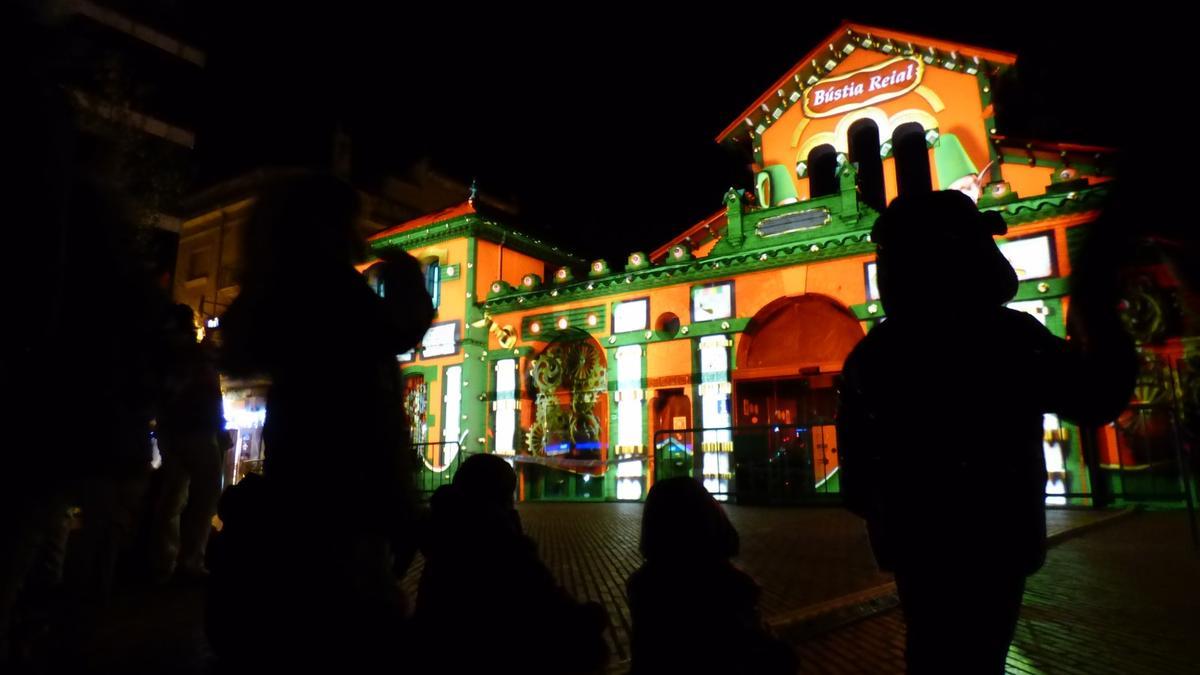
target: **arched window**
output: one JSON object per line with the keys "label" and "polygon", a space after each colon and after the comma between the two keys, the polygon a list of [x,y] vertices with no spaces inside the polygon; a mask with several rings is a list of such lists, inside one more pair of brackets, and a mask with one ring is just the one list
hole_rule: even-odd
{"label": "arched window", "polygon": [[879,133],[878,127],[875,122],[869,119],[862,119],[851,125],[848,134],[849,162],[856,164],[859,190],[862,200],[875,209],[882,211],[886,202],[884,186]]}
{"label": "arched window", "polygon": [[430,257],[422,260],[421,263],[423,267],[426,289],[432,301],[433,308],[437,309],[440,304],[440,278],[441,274],[439,257]]}
{"label": "arched window", "polygon": [[909,122],[899,126],[892,135],[893,155],[895,161],[898,191],[901,194],[932,191],[931,173],[925,135],[926,131],[918,122]]}
{"label": "arched window", "polygon": [[839,183],[836,173],[837,169],[836,150],[831,144],[822,144],[811,149],[807,158],[810,198],[814,198],[838,193]]}

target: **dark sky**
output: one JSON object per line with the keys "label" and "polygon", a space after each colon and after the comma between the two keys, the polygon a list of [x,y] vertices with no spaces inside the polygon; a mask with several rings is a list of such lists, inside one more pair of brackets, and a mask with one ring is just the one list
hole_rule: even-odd
{"label": "dark sky", "polygon": [[746,159],[714,144],[715,135],[844,18],[1019,53],[1018,89],[1004,92],[999,104],[1001,130],[1012,136],[1115,145],[1121,140],[1116,90],[1122,73],[1134,67],[1127,44],[1138,31],[1102,16],[1088,21],[1081,12],[1041,12],[1038,17],[994,3],[995,17],[967,16],[903,2],[905,11],[785,12],[764,4],[736,13],[714,7],[670,14],[636,9],[604,10],[564,4],[544,10],[485,12],[445,3],[447,9],[415,10],[405,4],[356,12],[348,4],[318,2],[248,10],[238,2],[210,12],[203,32],[210,56],[197,155],[207,180],[260,164],[303,161],[327,154],[329,129],[338,121],[352,133],[357,169],[370,173],[401,169],[422,157],[465,183],[476,177],[482,190],[514,199],[521,209],[520,224],[589,256],[619,260],[634,249],[649,249],[716,209],[727,186],[749,186]]}

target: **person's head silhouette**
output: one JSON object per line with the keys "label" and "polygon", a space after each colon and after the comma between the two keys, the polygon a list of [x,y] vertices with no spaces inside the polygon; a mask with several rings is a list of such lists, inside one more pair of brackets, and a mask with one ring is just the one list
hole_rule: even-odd
{"label": "person's head silhouette", "polygon": [[910,313],[929,313],[951,309],[955,312],[999,306],[1011,300],[1017,289],[1016,274],[995,243],[993,236],[1003,234],[1008,230],[1001,216],[994,212],[981,212],[969,198],[956,190],[901,195],[893,201],[875,223],[871,236],[877,247],[877,276],[881,300],[889,317]]}
{"label": "person's head silhouette", "polygon": [[278,283],[294,283],[295,278],[314,278],[331,269],[349,269],[365,257],[365,242],[358,226],[362,205],[359,195],[349,184],[329,174],[303,170],[280,170],[262,187],[244,231],[245,267],[242,282],[243,292]]}
{"label": "person's head silhouette", "polygon": [[642,523],[640,549],[647,560],[725,560],[738,554],[739,548],[739,536],[722,508],[701,484],[689,477],[676,477],[656,482],[647,495]]}
{"label": "person's head silhouette", "polygon": [[513,505],[513,498],[517,485],[516,473],[510,465],[501,457],[491,454],[474,454],[464,460],[454,476],[453,484],[464,498],[472,504],[485,507],[511,509]]}

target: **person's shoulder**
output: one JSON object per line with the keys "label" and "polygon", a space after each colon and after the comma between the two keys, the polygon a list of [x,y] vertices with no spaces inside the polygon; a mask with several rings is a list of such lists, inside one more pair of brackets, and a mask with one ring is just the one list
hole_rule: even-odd
{"label": "person's shoulder", "polygon": [[757,582],[747,573],[733,564],[729,563],[721,567],[725,585],[734,592],[736,597],[744,602],[756,603],[760,592],[760,588]]}
{"label": "person's shoulder", "polygon": [[852,371],[858,368],[861,364],[879,356],[887,350],[887,346],[895,339],[894,330],[886,320],[871,328],[854,346],[844,362],[843,371]]}

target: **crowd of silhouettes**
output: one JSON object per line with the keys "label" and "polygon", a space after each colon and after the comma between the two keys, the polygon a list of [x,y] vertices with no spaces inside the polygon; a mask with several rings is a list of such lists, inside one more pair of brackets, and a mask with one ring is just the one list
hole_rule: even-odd
{"label": "crowd of silhouettes", "polygon": [[[119,558],[142,527],[152,532],[146,568],[150,577],[206,580],[206,634],[227,669],[326,667],[365,668],[406,652],[409,664],[480,672],[601,673],[610,659],[605,608],[572,598],[541,559],[515,508],[516,472],[505,459],[487,453],[469,456],[421,514],[412,491],[413,461],[396,355],[413,348],[434,318],[417,261],[400,249],[380,250],[382,294],[373,290],[354,266],[365,258],[358,193],[330,174],[284,170],[262,190],[245,231],[246,268],[240,295],[223,316],[219,359],[210,343],[198,343],[192,308],[170,304],[136,269],[134,253],[120,248],[127,225],[99,191],[80,181],[62,221],[71,241],[109,247],[108,276],[124,293],[104,316],[121,318],[94,346],[109,351],[81,367],[62,361],[70,331],[45,322],[75,320],[87,309],[41,317],[4,371],[50,396],[44,373],[59,373],[80,385],[53,395],[70,403],[85,426],[42,440],[46,452],[13,455],[25,479],[5,481],[4,635],[26,645],[29,621],[62,578],[71,506],[82,507],[83,525],[75,540],[88,590],[101,600],[111,592]],[[895,574],[906,622],[909,672],[1002,672],[1026,580],[1044,560],[1045,532],[1041,415],[1049,411],[1084,425],[1110,420],[1125,403],[1134,370],[1131,345],[1114,321],[1109,297],[1081,287],[1075,344],[1055,338],[1035,319],[1004,307],[1016,290],[1016,276],[992,241],[1005,225],[956,192],[898,197],[875,224],[881,294],[888,319],[865,338],[847,360],[839,427],[845,503],[865,518],[879,565]],[[697,481],[683,476],[654,483],[646,500],[640,539],[645,563],[628,579],[633,673],[786,673],[797,668],[794,651],[767,628],[758,610],[759,586],[733,563],[740,541],[722,506]],[[221,492],[222,458],[229,445],[222,420],[218,366],[229,375],[269,377],[265,470]],[[948,272],[962,284],[943,291],[955,302],[958,331],[948,336],[922,290]],[[939,399],[944,433],[915,442],[902,431]],[[407,599],[399,584],[419,550],[424,558],[417,595]],[[934,378],[912,372],[913,364],[949,361],[959,366]],[[163,463],[152,478],[150,469],[152,421]],[[30,406],[21,412],[49,426],[45,408]],[[971,510],[944,510],[949,500],[975,503]],[[336,475],[330,476],[330,456],[348,456]],[[209,544],[213,511],[223,525]],[[16,427],[17,438],[36,443],[28,428]],[[918,449],[940,461],[912,462]],[[100,274],[78,259],[74,270]],[[103,222],[102,234],[81,225]]]}
{"label": "crowd of silhouettes", "polygon": [[[470,455],[422,513],[413,494],[414,462],[396,356],[416,346],[435,315],[418,262],[400,248],[377,249],[383,293],[373,292],[355,266],[367,259],[359,195],[344,181],[316,171],[281,171],[261,190],[245,232],[245,267],[239,296],[223,316],[220,354],[211,342],[197,343],[193,309],[171,303],[137,251],[134,222],[118,195],[91,171],[97,149],[79,133],[65,95],[45,72],[29,37],[0,47],[19,120],[5,151],[20,171],[3,182],[10,222],[0,283],[9,293],[0,346],[0,381],[12,395],[0,409],[4,469],[0,473],[0,668],[20,667],[51,651],[45,642],[67,587],[81,605],[104,604],[125,569],[155,580],[204,581],[208,642],[227,668],[363,670],[389,663],[455,672],[595,673],[610,660],[605,607],[572,598],[541,559],[513,504],[518,480],[511,464],[497,455]],[[1136,368],[1132,343],[1116,319],[1118,243],[1101,238],[1089,245],[1073,277],[1070,343],[1054,336],[1034,318],[1005,307],[1017,291],[1017,277],[993,241],[1006,224],[956,191],[898,196],[874,225],[880,295],[887,319],[865,336],[847,360],[837,424],[845,505],[864,518],[879,566],[894,573],[906,624],[909,673],[1002,673],[1026,581],[1045,559],[1043,413],[1090,427],[1112,419],[1128,401]],[[693,478],[659,480],[647,494],[640,537],[644,564],[628,579],[633,673],[787,673],[798,667],[792,649],[770,632],[758,611],[758,584],[733,564],[740,540],[722,506]],[[229,445],[222,414],[219,372],[269,378],[265,471],[222,491],[222,462]],[[1194,235],[1171,230],[1159,237],[1170,246],[1172,264],[1194,299]],[[417,597],[407,598],[399,585],[420,551],[423,561]],[[1099,223],[1116,232],[1130,216],[1128,198]],[[934,418],[937,433],[917,435],[912,430]],[[155,437],[162,467],[151,470]],[[223,527],[212,536],[214,511]]]}

